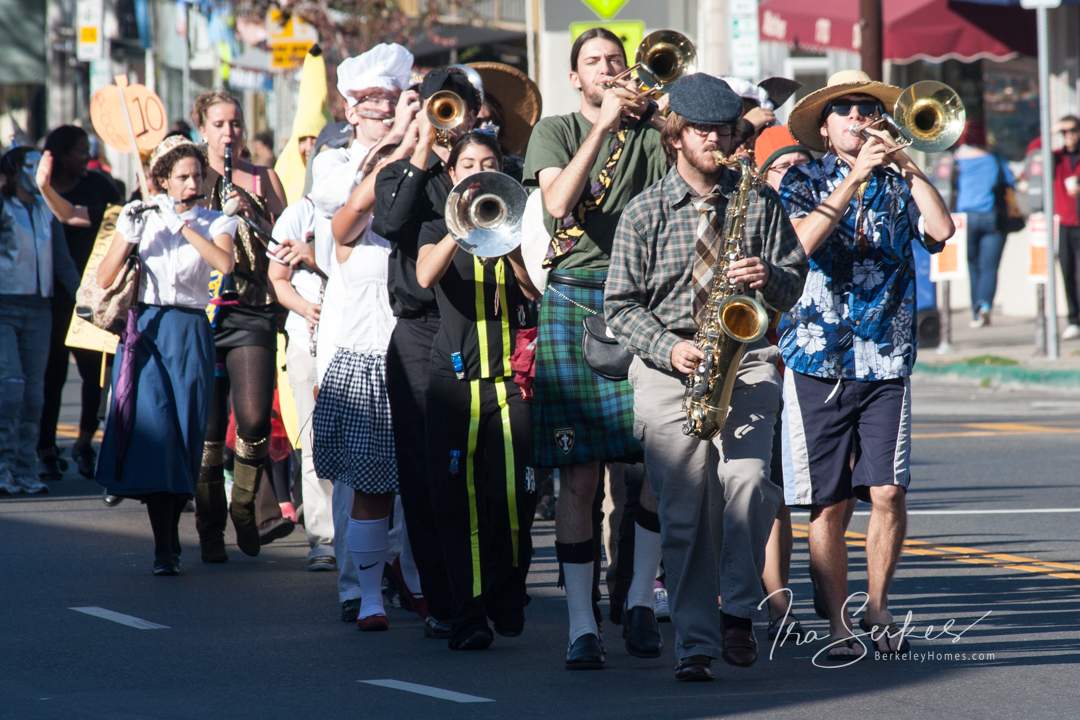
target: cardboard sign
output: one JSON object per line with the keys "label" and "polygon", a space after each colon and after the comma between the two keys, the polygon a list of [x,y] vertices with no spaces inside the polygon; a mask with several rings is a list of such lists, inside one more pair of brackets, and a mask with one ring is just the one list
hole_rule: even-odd
{"label": "cardboard sign", "polygon": [[[966,270],[967,219],[966,213],[953,213],[952,218],[956,229],[954,234],[948,241],[942,251],[931,255],[930,280],[934,282],[954,280],[965,277]],[[924,222],[920,216],[920,232]]]}
{"label": "cardboard sign", "polygon": [[[161,99],[145,86],[137,84],[124,86],[114,85],[104,87],[95,92],[91,102],[90,113],[94,130],[108,146],[120,152],[151,152],[164,138],[167,131],[167,115]],[[131,135],[134,135],[135,147],[132,147]],[[124,117],[126,104],[128,118]],[[130,117],[130,131],[127,123]]]}
{"label": "cardboard sign", "polygon": [[[97,327],[73,313],[64,344],[71,348],[87,349],[114,355],[119,337]],[[122,208],[118,205],[110,205],[106,209],[82,278],[83,283],[87,282],[89,277],[96,274],[96,269],[111,244],[118,218]]]}

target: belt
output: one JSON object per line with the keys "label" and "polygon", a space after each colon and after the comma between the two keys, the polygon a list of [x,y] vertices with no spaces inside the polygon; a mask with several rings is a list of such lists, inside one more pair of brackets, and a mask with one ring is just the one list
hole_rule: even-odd
{"label": "belt", "polygon": [[595,280],[573,276],[553,271],[549,273],[548,278],[549,284],[553,282],[573,287],[577,287],[589,289],[602,290],[605,288],[605,280]]}

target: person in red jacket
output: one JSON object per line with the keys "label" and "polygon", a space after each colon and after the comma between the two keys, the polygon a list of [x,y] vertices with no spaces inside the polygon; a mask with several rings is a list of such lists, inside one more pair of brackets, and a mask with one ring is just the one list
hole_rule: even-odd
{"label": "person in red jacket", "polygon": [[1062,134],[1063,146],[1054,152],[1054,210],[1060,220],[1059,258],[1062,270],[1067,307],[1067,326],[1062,336],[1066,340],[1080,338],[1080,209],[1077,204],[1080,193],[1080,118],[1074,115],[1068,115],[1060,119],[1055,129]]}

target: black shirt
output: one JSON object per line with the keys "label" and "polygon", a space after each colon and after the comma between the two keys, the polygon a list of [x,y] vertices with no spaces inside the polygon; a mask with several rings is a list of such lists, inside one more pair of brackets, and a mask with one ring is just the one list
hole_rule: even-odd
{"label": "black shirt", "polygon": [[[511,377],[510,357],[513,352],[517,329],[534,325],[531,304],[525,298],[518,285],[509,261],[504,257],[485,264],[472,255],[459,249],[435,289],[441,324],[433,342],[432,355],[432,371],[441,375],[456,376],[451,355],[461,353],[466,380]],[[423,224],[417,246],[439,243],[447,235],[445,220],[438,219]]]}
{"label": "black shirt", "polygon": [[391,245],[388,272],[388,287],[392,309],[396,317],[407,318],[438,314],[434,291],[420,287],[416,280],[415,264],[421,227],[424,223],[443,217],[447,196],[453,187],[438,156],[431,154],[427,170],[422,171],[412,166],[409,160],[405,159],[389,164],[379,172],[376,182],[376,201],[373,222],[373,231],[386,239]]}
{"label": "black shirt", "polygon": [[64,233],[70,252],[80,276],[85,269],[96,239],[106,207],[110,204],[122,204],[122,198],[119,191],[113,182],[102,173],[95,171],[88,171],[71,190],[60,194],[64,199],[75,205],[81,205],[87,208],[90,220],[90,227],[75,227],[64,224]]}

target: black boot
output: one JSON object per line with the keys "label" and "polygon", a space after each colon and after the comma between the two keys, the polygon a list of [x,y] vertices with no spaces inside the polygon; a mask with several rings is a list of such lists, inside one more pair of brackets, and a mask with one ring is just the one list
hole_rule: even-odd
{"label": "black boot", "polygon": [[196,524],[200,542],[201,559],[205,563],[225,563],[228,558],[225,548],[224,535],[227,512],[227,505],[225,493],[222,460],[223,442],[208,442],[204,443],[203,463],[200,471],[196,488]]}
{"label": "black boot", "polygon": [[234,477],[229,511],[236,532],[237,544],[241,551],[250,556],[255,556],[259,554],[261,544],[256,516],[256,497],[261,481],[268,444],[267,437],[257,441],[248,441],[237,435],[236,444],[236,458],[234,464]]}
{"label": "black boot", "polygon": [[166,493],[156,493],[146,497],[145,501],[154,539],[154,557],[153,574],[157,576],[174,576],[179,574],[179,559],[175,553],[173,540],[176,526],[172,495]]}

